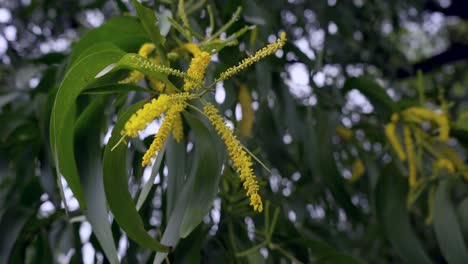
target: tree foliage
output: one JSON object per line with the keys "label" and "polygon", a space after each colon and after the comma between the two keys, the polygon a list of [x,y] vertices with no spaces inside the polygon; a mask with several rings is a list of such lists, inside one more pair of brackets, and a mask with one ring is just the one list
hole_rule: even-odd
{"label": "tree foliage", "polygon": [[[88,261],[118,263],[218,263],[220,259],[229,263],[310,263],[465,263],[468,259],[467,149],[468,145],[466,57],[466,16],[462,1],[453,1],[448,8],[429,1],[166,1],[33,1],[26,5],[7,1],[5,7],[16,19],[0,24],[4,33],[16,28],[15,38],[5,33],[8,48],[2,56],[0,110],[3,128],[0,134],[0,263],[79,263]],[[67,37],[76,34],[69,50],[46,45]],[[94,15],[102,20],[100,25],[85,17]],[[451,20],[444,15],[458,16]]]}

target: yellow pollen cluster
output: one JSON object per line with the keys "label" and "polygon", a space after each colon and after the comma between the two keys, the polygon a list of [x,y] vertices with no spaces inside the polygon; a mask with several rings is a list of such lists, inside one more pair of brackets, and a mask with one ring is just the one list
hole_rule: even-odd
{"label": "yellow pollen cluster", "polygon": [[184,85],[184,91],[188,91],[197,87],[200,87],[200,83],[203,83],[203,79],[205,74],[206,69],[211,60],[211,57],[209,53],[203,51],[198,53],[192,58],[187,74],[189,75],[200,81],[196,83],[190,80],[186,79]]}
{"label": "yellow pollen cluster", "polygon": [[148,103],[146,104],[134,114],[132,116],[127,122],[124,127],[124,129],[121,133],[122,135],[126,135],[130,137],[138,137],[138,132],[146,128],[147,124],[151,122],[165,112],[169,106],[170,98],[169,96],[162,94],[157,99],[153,99]]}
{"label": "yellow pollen cluster", "polygon": [[140,48],[138,54],[143,57],[148,57],[151,52],[155,49],[155,45],[152,43],[144,43]]}
{"label": "yellow pollen cluster", "polygon": [[148,150],[143,157],[142,166],[151,165],[151,158],[155,157],[157,152],[160,151],[171,130],[178,115],[184,110],[185,106],[185,102],[178,102],[170,107],[160,127],[158,132],[155,137],[154,140]]}
{"label": "yellow pollen cluster", "polygon": [[194,43],[187,43],[183,45],[182,44],[181,48],[186,50],[192,54],[192,56],[196,56],[197,54],[201,52],[199,46]]}
{"label": "yellow pollen cluster", "polygon": [[406,126],[405,125],[403,129],[404,131],[404,135],[405,145],[408,157],[408,164],[409,176],[408,180],[409,182],[409,186],[412,187],[416,186],[417,181],[416,160],[414,149],[414,145],[412,140],[410,128]]}
{"label": "yellow pollen cluster", "polygon": [[345,140],[350,140],[353,136],[353,131],[347,128],[341,126],[337,126],[339,127],[336,127],[336,132],[339,136],[340,137]]}
{"label": "yellow pollen cluster", "polygon": [[177,143],[180,143],[183,138],[184,135],[182,118],[180,114],[177,114],[174,120],[173,129],[172,133],[174,138]]}
{"label": "yellow pollen cluster", "polygon": [[404,112],[405,117],[412,118],[420,119],[420,121],[431,121],[435,123],[439,126],[439,139],[442,141],[447,141],[449,136],[449,122],[447,116],[443,114],[438,114],[431,110],[425,108],[419,107],[413,107],[406,109]]}
{"label": "yellow pollen cluster", "polygon": [[434,173],[437,174],[442,170],[444,169],[450,173],[454,173],[455,172],[455,168],[453,163],[449,160],[448,159],[440,158],[434,163],[433,168]]}
{"label": "yellow pollen cluster", "polygon": [[352,174],[350,180],[352,182],[354,182],[358,180],[364,175],[365,169],[364,162],[363,164],[362,160],[359,159],[355,161],[354,162],[352,166],[351,173]]}
{"label": "yellow pollen cluster", "polygon": [[261,197],[258,193],[259,188],[258,183],[253,172],[252,165],[253,165],[250,157],[243,149],[240,143],[230,129],[226,125],[223,119],[219,114],[217,109],[211,104],[205,104],[204,111],[220,136],[226,144],[229,155],[237,172],[240,176],[241,181],[243,181],[243,187],[247,190],[247,194],[250,198],[250,204],[256,211],[261,212],[263,208]]}
{"label": "yellow pollen cluster", "polygon": [[230,68],[223,72],[217,80],[219,81],[228,79],[229,78],[243,70],[262,59],[272,54],[283,47],[286,42],[286,33],[282,32],[279,39],[274,43],[270,44],[256,52],[255,55],[249,57],[243,60],[236,66]]}
{"label": "yellow pollen cluster", "polygon": [[396,123],[398,120],[398,114],[393,114],[392,117],[392,122],[388,123],[385,127],[385,131],[386,135],[389,140],[390,143],[397,154],[400,160],[406,160],[406,156],[400,143],[398,137],[396,133]]}

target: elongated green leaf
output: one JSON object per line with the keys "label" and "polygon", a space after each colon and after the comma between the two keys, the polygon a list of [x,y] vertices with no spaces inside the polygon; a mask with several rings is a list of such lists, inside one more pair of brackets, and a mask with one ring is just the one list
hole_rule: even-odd
{"label": "elongated green leaf", "polygon": [[448,180],[443,180],[437,189],[435,198],[434,209],[434,228],[438,242],[444,257],[449,264],[464,263],[468,262],[468,252],[457,217],[453,203],[450,198],[451,190],[451,186]]}
{"label": "elongated green leaf", "polygon": [[398,111],[398,107],[395,103],[381,86],[375,82],[372,78],[363,76],[365,77],[352,78],[348,79],[345,84],[343,88],[343,92],[346,93],[353,89],[356,89],[366,96],[374,107],[377,114],[384,118],[388,120],[392,113]]}
{"label": "elongated green leaf", "polygon": [[150,192],[151,188],[154,184],[154,182],[159,171],[164,156],[165,150],[165,148],[159,151],[159,152],[152,168],[151,176],[145,184],[138,198],[136,206],[137,210],[139,210],[146,200],[147,197]]}
{"label": "elongated green leaf", "polygon": [[213,129],[208,128],[205,123],[187,114],[187,120],[194,134],[196,141],[195,162],[191,167],[190,172],[196,172],[190,175],[195,181],[191,190],[187,208],[181,225],[179,233],[182,238],[187,237],[194,228],[200,223],[211,207],[219,186],[219,181],[221,174],[221,169],[225,151],[221,151],[219,140]]}
{"label": "elongated green leaf", "polygon": [[[195,158],[189,170],[190,174],[179,195],[175,206],[172,212],[162,238],[162,243],[171,246],[175,246],[181,237],[187,236],[202,220],[211,206],[218,186],[222,161],[222,157],[221,153],[217,153],[218,147],[213,148],[213,143],[217,141],[211,130],[206,127],[205,123],[201,121],[196,117],[188,113],[184,113],[184,116],[187,120],[194,133],[195,139]],[[161,263],[168,254],[162,253],[157,253],[153,263]]]}
{"label": "elongated green leaf", "polygon": [[108,42],[112,43],[124,51],[136,51],[143,42],[148,40],[141,24],[136,17],[123,16],[121,17],[111,19],[101,26],[86,33],[78,42],[73,45],[72,52],[70,56],[70,60],[69,67],[81,56],[83,55],[85,50],[94,45],[101,42]]}
{"label": "elongated green leaf", "polygon": [[377,215],[380,223],[386,236],[399,255],[408,263],[432,263],[424,251],[410,224],[410,220],[406,208],[406,200],[407,186],[406,181],[398,170],[394,166],[390,165],[382,169],[383,173],[380,177],[376,189],[376,201]]}
{"label": "elongated green leaf", "polygon": [[58,90],[51,114],[51,127],[50,131],[51,145],[57,170],[57,175],[63,175],[67,181],[70,187],[82,208],[86,207],[79,179],[75,160],[74,147],[74,132],[76,99],[89,83],[93,81],[96,74],[106,66],[119,60],[124,54],[121,50],[109,43],[103,43],[93,47],[93,52],[78,61],[70,68]]}
{"label": "elongated green leaf", "polygon": [[93,100],[77,120],[75,132],[76,138],[76,152],[78,169],[82,180],[84,196],[86,200],[87,207],[84,211],[87,219],[91,224],[93,231],[110,263],[119,263],[117,252],[112,234],[111,227],[109,222],[106,197],[105,198],[102,176],[101,133],[101,125],[103,121],[105,104],[107,103],[107,97],[99,96]]}
{"label": "elongated green leaf", "polygon": [[167,202],[166,209],[166,217],[168,222],[174,208],[180,193],[183,188],[185,180],[186,174],[186,153],[185,142],[177,143],[172,136],[168,138],[166,143],[167,147],[166,160],[166,165],[168,169],[168,179],[166,197]]}
{"label": "elongated green leaf", "polygon": [[6,210],[3,216],[0,221],[0,229],[2,238],[0,240],[0,263],[7,263],[16,240],[28,219],[32,214],[31,210],[25,208],[14,206],[12,206]]}
{"label": "elongated green leaf", "polygon": [[165,39],[161,34],[158,27],[157,28],[158,21],[157,19],[154,11],[142,5],[138,2],[138,1],[134,0],[132,2],[135,7],[138,16],[142,24],[145,31],[154,44],[159,45],[164,45],[165,43]]}
{"label": "elongated green leaf", "polygon": [[130,238],[140,245],[147,248],[162,252],[167,252],[168,248],[162,245],[148,234],[144,228],[143,222],[136,208],[128,189],[128,180],[127,176],[126,159],[127,145],[120,143],[113,151],[112,149],[119,141],[121,137],[120,133],[126,122],[145,102],[142,101],[130,107],[120,118],[114,127],[112,134],[105,149],[103,164],[104,187],[109,207],[117,222]]}

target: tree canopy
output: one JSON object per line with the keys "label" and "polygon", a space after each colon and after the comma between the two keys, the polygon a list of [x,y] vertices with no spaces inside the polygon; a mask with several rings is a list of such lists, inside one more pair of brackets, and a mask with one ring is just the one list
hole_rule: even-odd
{"label": "tree canopy", "polygon": [[466,263],[468,259],[468,99],[468,4],[461,0],[367,1],[363,0],[343,1],[266,1],[166,0],[162,1],[86,0],[66,1],[42,0],[16,1],[0,0],[0,121],[0,263],[262,263]]}

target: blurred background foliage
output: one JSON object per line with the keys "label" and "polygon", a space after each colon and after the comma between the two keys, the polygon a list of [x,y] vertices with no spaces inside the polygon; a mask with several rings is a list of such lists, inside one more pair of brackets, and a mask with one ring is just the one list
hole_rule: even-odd
{"label": "blurred background foliage", "polygon": [[[377,1],[373,0],[283,1],[227,1],[206,0],[212,7],[217,28],[228,21],[239,5],[243,8],[242,16],[226,34],[231,34],[246,25],[257,25],[256,29],[240,37],[239,45],[223,48],[210,68],[212,78],[247,55],[273,41],[280,31],[287,31],[288,42],[282,50],[234,78],[216,86],[215,98],[230,123],[241,130],[243,142],[271,169],[270,173],[257,164],[255,171],[261,183],[262,196],[269,204],[262,215],[255,213],[248,207],[235,172],[225,168],[219,184],[219,191],[202,223],[177,245],[167,259],[172,263],[217,263],[221,260],[231,263],[354,263],[466,263],[468,259],[468,188],[462,176],[468,148],[468,4],[462,0]],[[106,245],[101,244],[63,178],[58,181],[49,143],[49,121],[56,92],[71,62],[70,52],[79,53],[80,45],[74,45],[85,33],[100,27],[112,18],[136,13],[134,7],[128,0],[71,1],[37,0],[0,0],[0,118],[2,126],[0,135],[0,263],[106,263],[115,261],[104,253]],[[446,143],[428,141],[436,153],[453,153],[461,163],[457,171],[431,180],[419,192],[411,191],[407,184],[408,170],[395,154],[383,131],[393,112],[417,105],[432,109],[437,108],[446,101],[450,123],[450,140]],[[154,173],[154,184],[139,212],[149,233],[159,239],[169,223],[168,204],[168,166],[178,166],[184,151],[174,147],[165,159],[166,168]],[[97,147],[94,157],[100,158],[116,119],[112,104],[100,104],[95,111],[106,114],[96,121],[102,127],[88,127],[75,134],[87,143],[77,151],[88,151],[87,144]],[[110,216],[113,239],[119,260],[124,263],[148,263],[153,261],[154,251],[138,246]],[[141,169],[138,163],[149,141],[131,152],[128,187],[135,201],[151,174],[151,169]],[[202,35],[209,25],[204,2],[187,1],[191,25]],[[170,0],[141,2],[160,15],[171,13],[176,20],[177,4]],[[80,99],[83,107],[91,101],[110,100],[118,107],[124,100],[122,96],[88,95]],[[89,41],[102,41],[126,33],[126,24],[109,29],[113,33],[97,33]],[[429,178],[434,158],[422,157],[418,178]],[[242,119],[253,109],[255,119],[251,133],[242,133]],[[136,52],[146,37],[137,36],[125,46],[127,52]],[[76,155],[80,170],[86,170],[91,162],[85,155]],[[245,90],[251,97],[251,108],[238,102]],[[70,212],[65,212],[58,183],[65,185],[63,193]],[[134,101],[143,97],[138,92],[129,92]]]}

